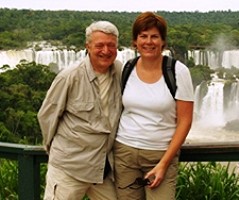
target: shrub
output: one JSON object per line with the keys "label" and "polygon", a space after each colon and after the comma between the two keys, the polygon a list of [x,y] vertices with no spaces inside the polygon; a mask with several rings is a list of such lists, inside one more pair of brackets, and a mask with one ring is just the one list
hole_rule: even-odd
{"label": "shrub", "polygon": [[0,199],[16,200],[18,199],[17,190],[18,192],[17,174],[17,163],[18,162],[5,159],[0,159]]}
{"label": "shrub", "polygon": [[229,170],[230,163],[226,166],[221,165],[223,164],[213,162],[203,163],[200,162],[196,163],[180,163],[180,167],[178,179],[177,190],[177,200],[239,200],[239,175],[235,173],[235,167],[230,173]]}

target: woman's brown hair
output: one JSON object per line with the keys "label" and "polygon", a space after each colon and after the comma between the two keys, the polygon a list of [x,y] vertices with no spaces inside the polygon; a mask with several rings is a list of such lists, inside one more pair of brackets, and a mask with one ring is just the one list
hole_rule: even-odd
{"label": "woman's brown hair", "polygon": [[162,40],[166,43],[167,33],[167,23],[165,19],[163,17],[152,12],[143,12],[145,13],[141,13],[136,19],[133,25],[132,31],[133,41],[133,42],[137,40],[138,35],[143,31],[145,31],[154,27],[156,27],[158,30],[161,36]]}

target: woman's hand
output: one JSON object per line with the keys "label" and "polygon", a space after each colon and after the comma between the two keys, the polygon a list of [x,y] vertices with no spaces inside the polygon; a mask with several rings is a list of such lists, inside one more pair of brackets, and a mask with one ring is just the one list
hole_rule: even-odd
{"label": "woman's hand", "polygon": [[162,165],[160,162],[153,168],[153,169],[146,174],[146,176],[144,177],[149,179],[151,183],[148,187],[152,189],[158,187],[163,180],[166,172],[167,171],[167,167]]}

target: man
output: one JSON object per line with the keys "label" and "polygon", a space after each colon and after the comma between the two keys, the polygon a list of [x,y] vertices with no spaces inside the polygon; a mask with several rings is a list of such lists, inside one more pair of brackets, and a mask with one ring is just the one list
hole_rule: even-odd
{"label": "man", "polygon": [[59,200],[81,200],[85,194],[92,200],[112,200],[116,199],[116,193],[112,180],[113,158],[111,150],[113,143],[121,110],[121,98],[120,81],[121,63],[116,60],[118,41],[118,29],[111,23],[107,21],[99,21],[91,24],[86,30],[86,48],[88,53],[86,57],[79,65],[67,68],[58,74],[53,82],[39,111],[38,116],[39,123],[43,134],[43,143],[49,155],[47,178],[44,200],[56,199]]}

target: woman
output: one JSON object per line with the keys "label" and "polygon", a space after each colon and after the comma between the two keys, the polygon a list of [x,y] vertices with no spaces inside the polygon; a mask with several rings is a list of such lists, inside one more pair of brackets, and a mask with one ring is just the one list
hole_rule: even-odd
{"label": "woman", "polygon": [[193,89],[191,77],[188,68],[178,60],[175,67],[177,91],[174,100],[165,82],[162,72],[162,63],[163,57],[162,52],[166,45],[167,26],[166,22],[162,17],[151,12],[146,12],[139,15],[133,25],[133,43],[140,55],[140,56],[126,84],[123,95],[123,103],[124,109],[121,116],[115,144],[114,145],[117,195],[120,200],[134,200],[138,199],[157,200],[168,200],[175,199],[175,195],[177,172],[177,168],[180,149],[190,129],[192,121],[193,105]]}

